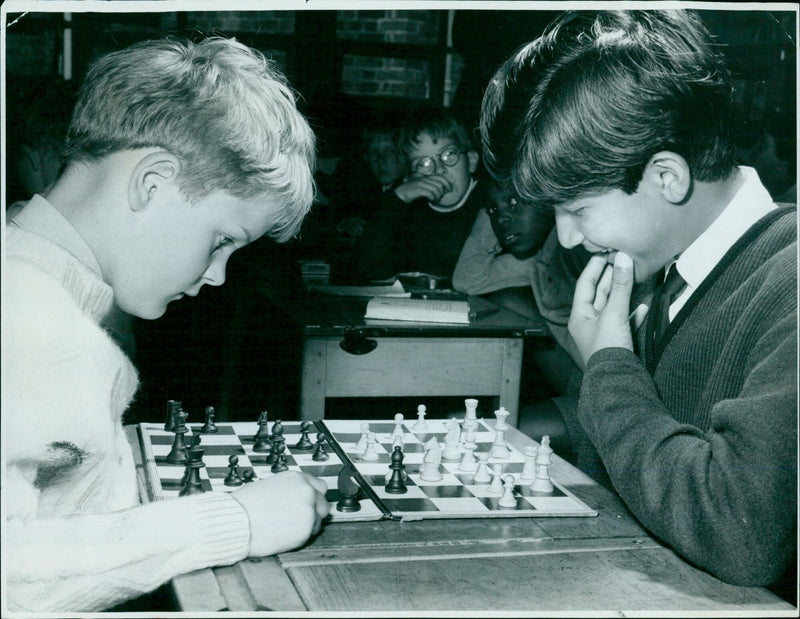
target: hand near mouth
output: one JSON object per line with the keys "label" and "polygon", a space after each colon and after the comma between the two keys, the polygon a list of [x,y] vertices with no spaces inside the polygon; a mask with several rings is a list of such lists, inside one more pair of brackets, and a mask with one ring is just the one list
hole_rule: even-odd
{"label": "hand near mouth", "polygon": [[594,353],[604,348],[616,347],[634,350],[629,320],[630,299],[634,281],[633,264],[628,255],[617,251],[613,267],[609,265],[604,254],[597,254],[592,257],[576,283],[572,310],[568,325],[569,332],[573,338],[584,361],[587,362]]}

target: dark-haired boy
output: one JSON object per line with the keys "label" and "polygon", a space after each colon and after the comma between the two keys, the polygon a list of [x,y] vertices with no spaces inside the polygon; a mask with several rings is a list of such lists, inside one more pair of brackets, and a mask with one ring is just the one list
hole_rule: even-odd
{"label": "dark-haired boy", "polygon": [[[728,70],[697,15],[679,10],[566,13],[542,37],[522,48],[497,71],[485,94],[481,121],[487,165],[496,177],[510,181],[522,199],[553,208],[560,242],[567,247],[581,245],[594,254],[578,281],[568,328],[586,364],[576,419],[567,420],[583,466],[591,468],[593,454],[628,507],[647,528],[690,561],[728,582],[746,586],[791,582],[796,559],[797,416],[796,211],[776,207],[753,169],[736,167],[730,134],[731,88]],[[632,329],[630,296],[634,283],[661,278],[667,271],[666,286],[684,279],[663,302],[659,286],[642,327]]]}

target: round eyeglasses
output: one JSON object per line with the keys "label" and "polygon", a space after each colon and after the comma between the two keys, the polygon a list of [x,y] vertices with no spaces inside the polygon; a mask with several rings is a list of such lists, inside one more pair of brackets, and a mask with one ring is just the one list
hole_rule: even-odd
{"label": "round eyeglasses", "polygon": [[452,167],[457,164],[462,154],[467,151],[458,150],[455,146],[444,150],[435,157],[423,157],[412,164],[412,170],[416,173],[423,176],[429,176],[435,173],[436,167],[436,158],[446,167]]}

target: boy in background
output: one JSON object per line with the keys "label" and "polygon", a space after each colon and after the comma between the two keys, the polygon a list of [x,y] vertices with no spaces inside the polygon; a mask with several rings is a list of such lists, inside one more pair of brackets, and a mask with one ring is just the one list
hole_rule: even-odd
{"label": "boy in background", "polygon": [[[740,585],[789,585],[790,596],[796,599],[797,459],[797,295],[796,210],[776,207],[753,169],[737,167],[731,135],[732,95],[729,71],[698,16],[684,11],[623,11],[603,13],[566,13],[544,35],[521,49],[498,70],[484,96],[481,127],[489,169],[496,178],[512,183],[520,199],[553,209],[560,243],[569,248],[581,245],[594,255],[577,281],[568,329],[586,365],[576,418],[567,420],[583,466],[591,466],[588,451],[592,451],[622,499],[641,524],[689,561],[727,582]],[[640,329],[630,326],[632,285],[657,278],[660,284]]]}
{"label": "boy in background", "polygon": [[453,116],[440,108],[426,108],[415,111],[402,125],[396,141],[406,157],[408,174],[401,183],[383,194],[383,199],[374,214],[366,223],[359,250],[359,269],[364,280],[387,279],[401,272],[420,272],[449,279],[452,275],[460,252],[479,210],[492,204],[486,186],[474,177],[479,163],[479,155],[466,128]]}
{"label": "boy in background", "polygon": [[101,610],[154,589],[180,573],[293,549],[318,531],[328,511],[324,482],[304,474],[289,472],[247,485],[234,493],[209,493],[140,505],[133,458],[120,421],[139,384],[136,369],[100,325],[115,302],[123,312],[146,319],[159,318],[171,301],[197,294],[203,285],[222,285],[231,253],[265,234],[281,242],[294,236],[313,199],[314,134],[295,106],[295,97],[284,77],[259,53],[232,40],[213,38],[196,44],[165,40],[142,43],[104,57],[91,68],[82,87],[68,132],[65,169],[52,188],[33,198],[7,227],[2,316],[3,381],[2,408],[5,466],[4,591],[9,609],[17,611],[83,612]]}

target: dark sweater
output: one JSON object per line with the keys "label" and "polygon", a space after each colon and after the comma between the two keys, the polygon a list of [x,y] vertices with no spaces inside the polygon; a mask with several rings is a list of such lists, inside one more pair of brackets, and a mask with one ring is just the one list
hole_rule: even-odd
{"label": "dark sweater", "polygon": [[796,210],[779,208],[758,221],[729,251],[675,317],[647,366],[629,350],[614,347],[596,352],[587,363],[578,409],[580,423],[601,457],[614,488],[644,526],[687,559],[725,581],[740,585],[766,585],[777,581],[793,566],[796,555],[797,499],[797,291]]}
{"label": "dark sweater", "polygon": [[471,230],[480,209],[492,204],[484,182],[478,182],[463,205],[455,211],[442,213],[433,210],[424,199],[405,204],[391,191],[386,192],[378,208],[367,222],[359,246],[359,267],[362,278],[367,280],[384,279],[402,272],[421,272],[448,278],[452,276],[462,248]]}

